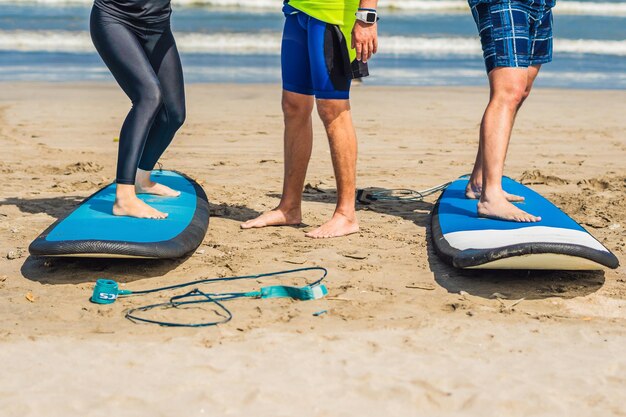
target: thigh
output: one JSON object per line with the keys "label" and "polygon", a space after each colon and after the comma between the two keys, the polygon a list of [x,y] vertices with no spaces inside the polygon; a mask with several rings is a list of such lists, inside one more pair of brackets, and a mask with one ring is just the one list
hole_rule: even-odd
{"label": "thigh", "polygon": [[129,27],[110,17],[94,7],[91,18],[90,25],[91,36],[96,49],[118,83],[132,101],[138,100],[144,91],[154,91],[154,87],[158,85],[158,80],[146,53],[143,48],[139,38]]}
{"label": "thigh", "polygon": [[185,100],[184,79],[181,61],[174,37],[169,26],[163,30],[156,34],[148,36],[145,48],[151,65],[158,78],[161,89],[164,104],[166,109],[171,116],[176,116],[177,119],[184,119],[185,109]]}
{"label": "thigh", "polygon": [[531,44],[530,59],[532,65],[536,65],[550,62],[552,61],[553,43],[553,35],[552,31],[553,23],[553,16],[551,8],[538,13],[531,23],[530,40]]}
{"label": "thigh", "polygon": [[496,44],[493,35],[493,25],[490,8],[488,3],[479,3],[471,8],[472,14],[476,24],[481,42],[481,43],[486,69],[488,73],[495,68]]}
{"label": "thigh", "polygon": [[473,11],[479,30],[488,72],[497,67],[528,67],[530,63],[530,45],[529,36],[530,26],[528,8],[520,2],[512,2],[489,4],[478,4]]}
{"label": "thigh", "polygon": [[281,51],[281,60],[283,89],[287,91],[301,94],[310,95],[314,94],[308,48],[306,22],[309,17],[301,13],[290,14],[286,13],[286,17],[283,35]]}
{"label": "thigh", "polygon": [[337,99],[348,100],[352,77],[348,52],[345,37],[341,32],[339,27],[311,18],[308,25],[308,47],[314,91],[317,99]]}

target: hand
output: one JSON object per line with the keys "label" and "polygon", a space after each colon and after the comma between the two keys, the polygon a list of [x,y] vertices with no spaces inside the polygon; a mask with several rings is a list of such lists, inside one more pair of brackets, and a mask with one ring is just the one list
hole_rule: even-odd
{"label": "hand", "polygon": [[352,48],[356,50],[356,59],[365,63],[376,53],[378,48],[377,25],[376,23],[372,24],[368,24],[359,20],[356,20],[352,33]]}

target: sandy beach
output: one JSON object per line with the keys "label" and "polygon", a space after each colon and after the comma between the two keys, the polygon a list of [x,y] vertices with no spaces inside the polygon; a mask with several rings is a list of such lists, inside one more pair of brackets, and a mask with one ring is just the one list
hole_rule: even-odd
{"label": "sandy beach", "polygon": [[[580,223],[621,259],[620,269],[597,272],[462,272],[439,261],[429,240],[430,211],[437,196],[415,203],[388,202],[359,206],[360,233],[326,242],[307,239],[303,234],[331,217],[335,188],[328,146],[321,124],[315,120],[315,144],[304,196],[304,227],[240,231],[239,224],[277,205],[282,185],[282,118],[278,85],[188,85],[188,120],[161,162],[165,168],[179,170],[198,180],[211,200],[211,223],[203,244],[187,258],[169,261],[40,259],[28,256],[28,245],[44,229],[114,178],[118,133],[130,103],[115,84],[64,84],[6,83],[0,85],[0,290],[0,416],[382,416],[626,416],[626,91],[562,90],[536,89],[518,117],[505,172],[542,193]],[[359,187],[425,189],[468,173],[474,159],[479,121],[488,97],[487,88],[375,87],[364,85],[352,91],[353,114],[359,138]],[[126,309],[166,299],[169,294],[122,299],[107,307],[88,302],[96,278],[111,278],[133,289],[144,289],[208,277],[259,273],[308,266],[327,267],[329,296],[319,301],[246,300],[229,303],[235,319],[216,328],[176,329],[134,324],[124,318]],[[260,284],[251,282],[213,286],[212,291],[253,289]],[[216,317],[211,307],[180,317],[193,320]]]}

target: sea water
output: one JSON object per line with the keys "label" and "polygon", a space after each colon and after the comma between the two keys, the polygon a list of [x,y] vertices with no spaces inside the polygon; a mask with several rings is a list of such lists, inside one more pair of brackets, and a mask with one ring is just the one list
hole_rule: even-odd
{"label": "sea water", "polygon": [[[477,30],[466,2],[454,0],[380,0],[379,52],[370,62],[371,76],[365,81],[372,85],[403,85],[450,86],[485,85],[486,79]],[[280,79],[280,42],[283,23],[280,0],[173,0],[172,24],[183,61],[186,82],[278,83]],[[0,81],[113,81],[112,77],[96,53],[89,36],[88,27],[92,0],[0,0]],[[549,87],[615,89],[626,89],[626,2],[610,0],[560,0],[554,11],[554,61],[543,67],[537,85]]]}

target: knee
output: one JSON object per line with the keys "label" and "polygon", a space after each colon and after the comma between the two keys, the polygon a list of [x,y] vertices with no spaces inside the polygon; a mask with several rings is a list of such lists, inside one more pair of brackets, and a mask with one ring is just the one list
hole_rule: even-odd
{"label": "knee", "polygon": [[186,119],[186,110],[185,105],[181,107],[176,109],[169,114],[168,113],[169,122],[170,126],[175,129],[182,127]]}
{"label": "knee", "polygon": [[349,110],[349,105],[343,101],[331,100],[317,100],[317,108],[320,118],[325,125],[329,125],[340,117],[345,111]]}
{"label": "knee", "polygon": [[521,102],[524,102],[529,96],[531,92],[531,89],[532,85],[528,85],[525,89],[522,95],[522,99]]}
{"label": "knee", "polygon": [[519,107],[524,100],[529,96],[530,90],[525,83],[511,83],[495,91],[492,98],[509,107],[514,108]]}
{"label": "knee", "polygon": [[147,86],[144,86],[142,89],[136,104],[143,106],[150,109],[150,111],[155,112],[155,113],[159,110],[163,103],[163,97],[159,83],[151,83]]}
{"label": "knee", "polygon": [[282,110],[285,118],[290,118],[309,117],[313,109],[313,102],[311,98],[307,96],[296,97],[289,95],[284,95],[282,101]]}

